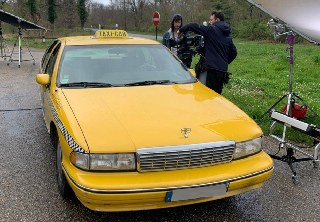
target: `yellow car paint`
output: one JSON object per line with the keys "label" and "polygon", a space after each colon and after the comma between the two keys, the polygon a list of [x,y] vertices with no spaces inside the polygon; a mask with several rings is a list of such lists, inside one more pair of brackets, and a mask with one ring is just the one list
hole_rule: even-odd
{"label": "yellow car paint", "polygon": [[[53,135],[52,131],[56,130],[61,145],[62,157],[61,165],[68,183],[80,201],[87,207],[96,211],[125,211],[164,208],[204,202],[239,194],[261,187],[263,182],[271,176],[273,169],[273,161],[263,150],[250,156],[224,163],[210,166],[185,169],[150,172],[96,172],[79,169],[70,162],[70,152],[76,152],[72,145],[84,153],[90,154],[101,153],[136,153],[137,149],[157,147],[164,147],[206,143],[218,141],[228,141],[243,142],[262,136],[262,132],[259,126],[246,114],[231,102],[208,88],[197,80],[182,84],[163,84],[132,86],[108,87],[59,87],[59,72],[64,50],[67,46],[104,45],[162,45],[158,42],[148,39],[128,36],[123,30],[103,30],[92,36],[67,37],[58,39],[52,47],[48,49],[40,66],[40,73],[36,77],[39,87],[45,122],[49,133]],[[166,193],[171,190],[193,186],[198,187],[217,184],[226,182],[230,184],[226,195],[201,198],[189,200],[172,202],[165,202]],[[188,133],[183,133],[182,128],[188,129]],[[94,70],[87,75],[93,75]]]}

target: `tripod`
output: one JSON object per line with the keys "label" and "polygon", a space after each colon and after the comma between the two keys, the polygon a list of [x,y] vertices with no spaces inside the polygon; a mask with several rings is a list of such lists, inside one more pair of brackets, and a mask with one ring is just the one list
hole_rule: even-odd
{"label": "tripod", "polygon": [[3,37],[2,29],[1,24],[1,19],[0,22],[0,45],[1,57],[4,58],[5,61],[6,57],[8,57],[6,53],[6,50],[9,54],[10,52],[10,50],[6,42],[6,39],[4,38]]}
{"label": "tripod", "polygon": [[[35,65],[35,60],[31,53],[27,44],[23,37],[20,25],[20,21],[19,19],[18,36],[18,37],[14,44],[14,46],[12,52],[11,52],[9,61],[7,63],[8,66],[10,62],[14,61],[18,61],[18,65],[20,69],[21,62],[24,61],[32,61],[30,60],[22,60],[22,55],[21,51],[22,53],[21,41],[23,40],[25,45],[26,45],[29,52],[31,56],[33,61],[33,65]],[[13,52],[16,45],[17,45],[17,40],[18,42],[18,48],[19,46],[18,51],[19,55],[18,60],[13,60],[12,57]]]}
{"label": "tripod", "polygon": [[[289,59],[289,69],[290,73],[289,78],[289,92],[286,93],[273,105],[262,115],[269,113],[271,117],[271,113],[273,112],[275,106],[279,104],[281,101],[287,97],[287,106],[285,114],[290,117],[292,117],[292,110],[294,106],[295,100],[294,98],[298,99],[301,102],[314,114],[310,115],[301,118],[300,120],[314,117],[318,115],[314,110],[303,101],[304,100],[292,91],[292,76],[293,56],[293,52],[294,38],[295,36],[292,31],[283,34],[287,34],[287,39],[289,46],[288,48],[290,52],[290,56],[286,57]],[[280,148],[284,148],[284,144],[287,144],[286,148],[287,154],[281,157],[271,154],[269,154],[271,158],[277,159],[287,163],[290,167],[293,174],[292,178],[294,183],[298,183],[298,179],[293,163],[296,162],[306,161],[313,160],[312,158],[300,158],[298,159],[294,157],[294,149],[305,154],[307,154],[302,151],[295,146],[285,141],[286,131],[288,123],[283,125],[282,138],[273,135],[272,132],[276,125],[278,121],[275,121],[270,128],[270,136],[277,139],[280,143]]]}
{"label": "tripod", "polygon": [[[263,116],[268,113],[285,98],[288,97],[287,104],[286,114],[290,116],[292,116],[292,108],[294,104],[294,98],[296,98],[306,106],[313,114],[311,115],[306,116],[300,119],[306,119],[318,116],[318,114],[300,97],[295,93],[292,90],[293,62],[293,50],[294,40],[295,36],[292,31],[283,34],[287,34],[287,41],[289,45],[290,46],[286,49],[288,50],[288,48],[290,52],[290,56],[286,57],[289,59],[289,92],[286,93],[273,105],[261,116]],[[285,138],[285,131],[284,129],[284,135],[283,135]]]}

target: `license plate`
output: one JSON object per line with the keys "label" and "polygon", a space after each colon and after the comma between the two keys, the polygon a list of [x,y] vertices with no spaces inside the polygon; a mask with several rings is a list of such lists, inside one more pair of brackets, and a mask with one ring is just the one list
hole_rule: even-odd
{"label": "license plate", "polygon": [[206,197],[221,196],[226,195],[229,185],[229,183],[225,183],[223,184],[213,185],[209,186],[192,188],[180,189],[169,191],[166,194],[165,202],[170,202],[195,199]]}

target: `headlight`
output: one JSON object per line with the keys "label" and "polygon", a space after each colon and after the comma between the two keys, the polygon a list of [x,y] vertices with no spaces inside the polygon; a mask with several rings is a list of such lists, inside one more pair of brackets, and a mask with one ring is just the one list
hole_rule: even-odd
{"label": "headlight", "polygon": [[236,148],[234,154],[233,159],[237,159],[254,154],[260,152],[262,149],[262,137],[259,137],[248,141],[236,143]]}
{"label": "headlight", "polygon": [[70,161],[77,167],[84,170],[101,171],[131,171],[136,169],[136,166],[135,155],[131,153],[109,154],[87,154],[76,152],[72,152],[70,155]]}

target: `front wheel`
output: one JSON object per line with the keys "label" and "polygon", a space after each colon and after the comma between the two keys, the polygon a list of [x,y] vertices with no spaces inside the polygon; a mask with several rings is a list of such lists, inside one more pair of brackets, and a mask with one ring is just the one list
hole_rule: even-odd
{"label": "front wheel", "polygon": [[73,192],[67,181],[66,177],[62,168],[62,154],[60,142],[58,137],[56,140],[56,173],[58,186],[60,193],[63,197],[68,198],[72,197]]}

